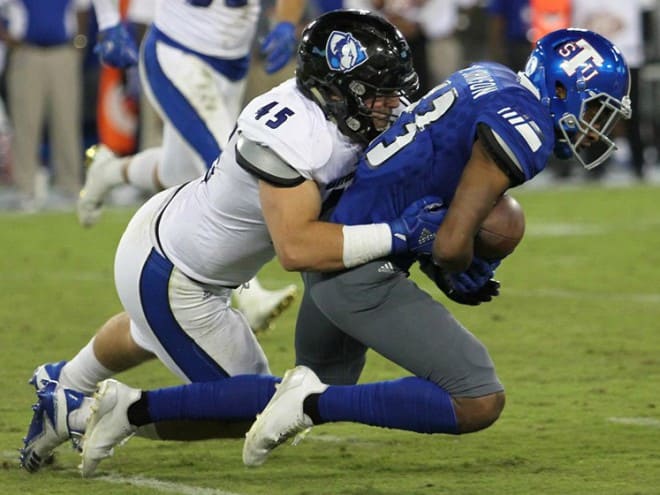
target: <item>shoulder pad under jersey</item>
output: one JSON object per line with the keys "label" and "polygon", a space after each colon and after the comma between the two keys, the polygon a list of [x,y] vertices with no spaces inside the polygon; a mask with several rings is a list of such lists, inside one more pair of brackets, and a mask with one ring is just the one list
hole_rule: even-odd
{"label": "shoulder pad under jersey", "polygon": [[285,187],[293,187],[298,185],[307,180],[300,173],[268,147],[250,140],[241,134],[237,137],[236,152],[236,159],[238,164],[245,170],[263,180],[276,186]]}

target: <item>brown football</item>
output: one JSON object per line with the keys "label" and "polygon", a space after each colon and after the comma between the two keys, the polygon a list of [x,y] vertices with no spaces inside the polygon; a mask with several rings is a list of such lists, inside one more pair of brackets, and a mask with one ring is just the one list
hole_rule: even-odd
{"label": "brown football", "polygon": [[496,203],[479,230],[475,238],[474,247],[475,255],[487,259],[495,259],[502,258],[512,253],[523,238],[525,227],[524,211],[518,201],[508,194],[504,194]]}

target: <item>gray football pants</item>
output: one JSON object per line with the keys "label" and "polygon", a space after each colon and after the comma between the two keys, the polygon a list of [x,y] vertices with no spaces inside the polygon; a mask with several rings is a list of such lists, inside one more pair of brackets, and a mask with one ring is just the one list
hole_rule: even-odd
{"label": "gray football pants", "polygon": [[366,351],[370,348],[417,376],[434,382],[455,397],[478,397],[504,390],[495,373],[493,363],[484,345],[455,319],[444,306],[422,290],[394,265],[383,260],[378,260],[356,268],[334,274],[304,273],[305,290],[297,321],[295,343],[297,364],[306,365],[315,371],[322,381],[331,384],[353,384],[357,382],[366,361]]}

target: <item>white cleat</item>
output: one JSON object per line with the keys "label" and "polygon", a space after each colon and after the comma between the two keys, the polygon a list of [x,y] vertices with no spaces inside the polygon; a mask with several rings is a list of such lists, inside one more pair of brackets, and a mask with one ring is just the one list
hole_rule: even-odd
{"label": "white cleat", "polygon": [[118,184],[116,180],[111,180],[108,172],[109,164],[117,160],[117,156],[106,146],[102,144],[97,144],[87,149],[85,153],[86,174],[85,183],[77,201],[77,211],[79,222],[83,227],[90,227],[94,225],[99,221],[102,211],[103,202],[110,190]]}
{"label": "white cleat", "polygon": [[53,451],[60,445],[70,439],[75,443],[76,439],[82,437],[82,432],[71,429],[69,422],[69,414],[83,405],[84,395],[76,391],[63,388],[54,381],[48,381],[41,386],[37,393],[37,402],[33,407],[34,413],[26,436],[23,440],[23,447],[20,451],[20,463],[23,468],[32,473],[39,470],[52,459]]}
{"label": "white cleat", "polygon": [[115,380],[109,379],[100,383],[98,390],[95,394],[92,406],[92,412],[87,422],[86,429],[82,444],[82,462],[80,466],[82,476],[87,477],[92,475],[101,461],[113,455],[115,446],[124,444],[138,429],[129,423],[127,415],[128,408],[141,397],[141,390],[131,388]]}
{"label": "white cleat", "polygon": [[246,466],[253,467],[263,465],[271,451],[291,437],[296,436],[292,445],[296,445],[313,425],[312,421],[303,411],[303,401],[311,394],[323,393],[329,386],[322,383],[312,370],[304,366],[298,366],[286,372],[281,383],[277,385],[275,393],[263,411],[257,418],[247,433],[243,448],[243,461]]}
{"label": "white cleat", "polygon": [[[297,294],[297,286],[292,284],[278,290],[267,290],[259,289],[255,295],[241,296],[237,297],[238,308],[246,317],[252,330],[256,334],[266,331],[271,328],[273,321],[286,309],[292,304]],[[250,289],[241,289],[245,291]]]}

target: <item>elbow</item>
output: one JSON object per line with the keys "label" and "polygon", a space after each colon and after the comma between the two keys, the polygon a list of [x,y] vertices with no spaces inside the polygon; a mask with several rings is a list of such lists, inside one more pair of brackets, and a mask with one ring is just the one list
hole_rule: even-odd
{"label": "elbow", "polygon": [[276,252],[278,260],[283,269],[290,272],[299,271],[303,271],[308,268],[306,263],[302,256],[302,251],[292,243],[288,243],[277,247]]}

